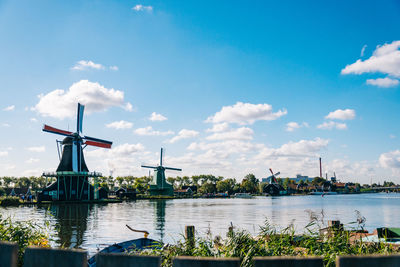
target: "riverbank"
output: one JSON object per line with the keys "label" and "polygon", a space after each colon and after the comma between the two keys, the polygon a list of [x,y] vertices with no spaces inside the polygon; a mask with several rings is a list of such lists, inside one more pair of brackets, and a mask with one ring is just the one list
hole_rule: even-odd
{"label": "riverbank", "polygon": [[[254,265],[254,260],[260,257],[267,261],[284,261],[289,256],[291,260],[296,260],[319,259],[321,265],[330,267],[337,266],[338,258],[344,255],[353,256],[385,256],[400,253],[399,246],[384,242],[366,242],[362,239],[367,235],[363,229],[362,221],[352,227],[346,229],[339,223],[329,223],[330,227],[323,229],[319,228],[319,219],[314,217],[305,228],[303,235],[295,234],[294,225],[290,225],[280,231],[267,220],[259,227],[259,231],[255,235],[232,224],[224,235],[213,235],[209,233],[203,237],[195,237],[194,227],[189,226],[193,231],[186,230],[185,239],[167,244],[160,241],[160,246],[155,246],[144,249],[134,249],[126,252],[130,255],[149,256],[159,257],[159,264],[155,266],[171,267],[176,260],[183,256],[190,256],[194,260],[208,260],[219,261],[224,266],[221,262],[235,260],[243,267],[250,267]],[[14,241],[18,243],[19,251],[18,255],[19,266],[22,266],[22,259],[29,261],[32,253],[37,253],[38,249],[30,249],[26,250],[28,246],[32,245],[49,248],[48,235],[38,223],[29,221],[15,223],[9,218],[0,218],[0,241]],[[58,257],[65,258],[69,251],[42,249],[40,254],[52,254],[51,258]],[[18,236],[12,235],[10,236],[6,233],[14,233],[19,232]],[[85,251],[83,260],[88,256]],[[48,263],[44,257],[43,264]]]}

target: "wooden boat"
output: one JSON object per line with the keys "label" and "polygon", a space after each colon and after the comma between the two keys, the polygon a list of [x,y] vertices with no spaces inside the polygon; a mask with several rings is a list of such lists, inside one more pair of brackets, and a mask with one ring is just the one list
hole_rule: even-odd
{"label": "wooden boat", "polygon": [[116,243],[101,250],[90,258],[88,260],[88,266],[91,267],[96,267],[96,256],[97,254],[106,253],[128,253],[133,251],[140,250],[155,248],[160,247],[160,243],[157,241],[152,239],[144,238],[140,238],[138,239],[137,239],[126,241],[120,243]]}
{"label": "wooden boat", "polygon": [[96,256],[97,254],[108,253],[126,253],[148,249],[161,248],[161,243],[158,241],[151,239],[147,238],[148,234],[150,234],[146,231],[138,230],[133,229],[127,225],[126,225],[129,229],[135,232],[143,232],[144,234],[144,238],[135,239],[122,242],[111,245],[101,250],[94,255],[90,258],[88,260],[88,267],[96,267]]}

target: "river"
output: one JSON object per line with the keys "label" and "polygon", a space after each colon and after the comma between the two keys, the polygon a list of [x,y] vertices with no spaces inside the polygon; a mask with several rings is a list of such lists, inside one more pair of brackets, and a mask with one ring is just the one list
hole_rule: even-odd
{"label": "river", "polygon": [[346,224],[356,221],[357,217],[356,210],[366,219],[365,228],[370,231],[378,227],[387,226],[400,227],[400,214],[397,210],[400,206],[400,194],[394,193],[367,194],[308,196],[259,197],[249,199],[185,199],[163,200],[141,200],[119,203],[101,204],[37,205],[18,207],[0,208],[0,212],[3,216],[10,216],[15,220],[33,220],[38,223],[49,222],[49,233],[54,245],[63,245],[67,247],[80,247],[88,250],[92,255],[97,249],[114,243],[142,237],[141,234],[132,232],[124,226],[127,224],[134,228],[147,230],[151,233],[149,237],[169,243],[181,239],[186,224],[196,226],[197,235],[204,236],[210,232],[214,235],[225,235],[231,222],[237,229],[244,229],[253,234],[257,233],[266,219],[280,230],[292,223],[297,232],[303,232],[304,228],[310,221],[311,212],[321,220],[339,220]]}

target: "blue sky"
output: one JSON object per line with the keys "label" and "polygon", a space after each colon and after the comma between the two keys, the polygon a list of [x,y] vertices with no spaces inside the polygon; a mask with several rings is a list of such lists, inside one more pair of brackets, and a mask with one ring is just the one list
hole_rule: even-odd
{"label": "blue sky", "polygon": [[[330,177],[335,170],[340,180],[364,182],[390,180],[400,182],[399,112],[400,44],[400,4],[396,1],[336,1],[331,3],[280,1],[175,1],[0,1],[0,127],[3,140],[0,144],[0,175],[39,175],[44,171],[53,171],[57,167],[58,159],[55,143],[57,136],[42,132],[41,127],[45,123],[58,128],[74,130],[77,100],[86,105],[83,134],[114,141],[112,150],[85,148],[88,169],[116,175],[143,175],[148,171],[139,167],[141,163],[157,163],[160,146],[166,147],[165,164],[183,168],[181,175],[207,173],[240,179],[250,171],[258,177],[268,176],[268,167],[281,172],[284,177],[299,174],[318,176],[318,156],[323,157],[323,169]],[[170,172],[171,177],[181,173]]]}

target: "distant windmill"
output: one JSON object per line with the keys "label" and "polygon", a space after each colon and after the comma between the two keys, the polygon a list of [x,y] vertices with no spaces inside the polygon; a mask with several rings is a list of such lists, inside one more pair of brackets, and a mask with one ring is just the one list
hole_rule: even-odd
{"label": "distant windmill", "polygon": [[271,168],[268,170],[271,172],[272,176],[270,176],[271,178],[271,183],[273,183],[277,184],[278,182],[276,176],[277,176],[281,173],[279,172],[278,172],[274,174]]}
{"label": "distant windmill", "polygon": [[155,166],[141,165],[141,167],[154,169],[154,172],[153,179],[150,185],[149,191],[150,195],[168,195],[172,196],[173,194],[173,186],[166,181],[165,174],[165,170],[169,170],[182,171],[182,169],[178,168],[167,167],[163,166],[163,148],[161,148],[160,157],[160,164],[159,166]]}
{"label": "distant windmill", "polygon": [[274,173],[270,167],[269,171],[271,172],[272,176],[270,176],[271,178],[271,182],[263,188],[263,192],[268,194],[271,195],[280,195],[284,190],[283,186],[278,183],[276,176],[277,176],[281,173],[280,172]]}
{"label": "distant windmill", "polygon": [[111,148],[113,142],[87,136],[81,136],[84,110],[84,106],[78,103],[77,120],[77,128],[76,132],[72,132],[58,129],[47,125],[43,125],[43,131],[60,135],[65,136],[64,140],[61,142],[62,146],[62,154],[61,159],[55,174],[43,174],[47,177],[56,177],[57,181],[43,190],[40,196],[42,200],[84,200],[97,199],[98,197],[97,183],[95,181],[96,190],[90,185],[88,180],[89,176],[95,178],[95,180],[102,174],[96,173],[90,173],[87,167],[84,159],[83,150],[87,145],[105,148]]}

